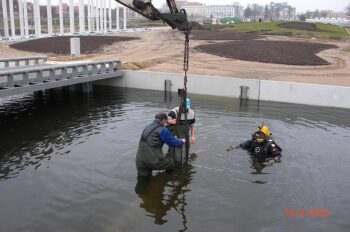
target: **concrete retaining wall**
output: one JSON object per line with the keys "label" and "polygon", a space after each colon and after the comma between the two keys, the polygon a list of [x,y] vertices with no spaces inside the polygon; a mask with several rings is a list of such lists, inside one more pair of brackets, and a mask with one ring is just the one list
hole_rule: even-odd
{"label": "concrete retaining wall", "polygon": [[[249,86],[248,95],[249,99],[280,102],[302,104],[344,108],[350,108],[350,87],[330,86],[299,83],[287,82],[283,82],[264,80],[240,79],[235,78],[197,75],[189,75],[188,80],[189,93],[239,98],[241,91],[240,86]],[[106,85],[133,88],[156,90],[164,91],[164,80],[171,80],[172,84],[171,92],[177,92],[178,88],[183,88],[183,75],[177,74],[132,71],[125,71],[124,78],[118,78],[106,80],[98,83],[102,85]]]}
{"label": "concrete retaining wall", "polygon": [[273,101],[291,103],[312,105],[332,107],[346,108],[350,108],[350,88],[348,87],[333,86],[299,83],[285,82],[271,81],[261,80],[261,89],[260,100]]}

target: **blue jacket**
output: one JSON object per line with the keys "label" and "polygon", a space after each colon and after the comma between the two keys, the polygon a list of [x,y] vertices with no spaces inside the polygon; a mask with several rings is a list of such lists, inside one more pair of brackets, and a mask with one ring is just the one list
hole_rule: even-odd
{"label": "blue jacket", "polygon": [[167,128],[164,128],[161,133],[160,136],[161,140],[167,144],[167,145],[172,146],[181,147],[183,144],[184,143],[180,140],[174,137]]}

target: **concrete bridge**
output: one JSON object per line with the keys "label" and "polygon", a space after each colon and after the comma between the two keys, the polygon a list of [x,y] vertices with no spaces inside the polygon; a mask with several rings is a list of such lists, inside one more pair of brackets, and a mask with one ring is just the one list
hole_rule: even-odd
{"label": "concrete bridge", "polygon": [[[7,68],[0,69],[0,97],[5,97],[22,94],[29,93],[68,86],[73,86],[77,84],[84,84],[87,89],[91,89],[91,83],[94,81],[123,76],[122,66],[120,61],[110,60],[109,61],[89,62],[84,62],[69,64],[62,64],[56,65],[44,63],[32,66],[19,66],[11,67],[9,64]],[[18,58],[5,61],[1,61],[6,63],[13,62],[16,64],[20,64],[20,60],[24,58]],[[25,62],[26,64],[30,64],[30,60]]]}

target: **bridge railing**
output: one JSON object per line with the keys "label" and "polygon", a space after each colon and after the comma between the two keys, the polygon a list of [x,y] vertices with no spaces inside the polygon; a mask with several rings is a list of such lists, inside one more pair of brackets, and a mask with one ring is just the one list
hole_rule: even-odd
{"label": "bridge railing", "polygon": [[4,68],[22,66],[36,65],[47,62],[48,58],[47,56],[34,56],[32,57],[24,57],[8,58],[4,58],[0,59],[0,68]]}
{"label": "bridge railing", "polygon": [[122,66],[120,61],[100,61],[98,62],[89,62],[79,63],[60,65],[49,66],[43,67],[38,66],[34,67],[29,67],[24,69],[16,70],[6,70],[0,71],[0,88],[5,89],[25,86],[58,81],[63,80],[79,78],[83,77],[87,77],[95,75],[106,74],[111,73],[122,70]]}

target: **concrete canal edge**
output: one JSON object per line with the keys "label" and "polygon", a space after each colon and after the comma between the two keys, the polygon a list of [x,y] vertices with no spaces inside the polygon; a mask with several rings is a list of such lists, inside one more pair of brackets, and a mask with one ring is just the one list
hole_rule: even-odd
{"label": "concrete canal edge", "polygon": [[[241,86],[248,86],[248,98],[255,100],[271,101],[289,103],[302,104],[320,106],[344,108],[350,108],[350,87],[333,86],[288,82],[272,81],[268,80],[242,79],[227,77],[196,75],[189,75],[188,89],[190,93],[217,96],[240,98],[241,94]],[[124,71],[124,78],[113,78],[100,81],[95,84],[142,89],[164,91],[164,86],[165,80],[171,80],[171,91],[176,93],[179,88],[183,88],[183,75],[179,74],[138,71]]]}

